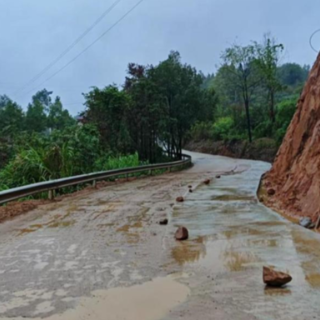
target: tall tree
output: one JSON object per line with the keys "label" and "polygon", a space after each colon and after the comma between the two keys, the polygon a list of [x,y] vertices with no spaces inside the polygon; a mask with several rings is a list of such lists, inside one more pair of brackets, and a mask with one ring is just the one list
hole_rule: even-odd
{"label": "tall tree", "polygon": [[223,60],[226,65],[231,67],[225,70],[230,73],[234,85],[238,88],[241,93],[241,97],[245,108],[247,123],[248,137],[250,142],[252,142],[252,134],[250,112],[250,106],[251,98],[260,81],[261,81],[261,77],[257,71],[256,64],[255,65],[256,56],[255,49],[253,45],[243,47],[238,45],[235,45],[230,48],[226,49],[222,56]]}
{"label": "tall tree", "polygon": [[26,129],[30,132],[43,132],[46,130],[47,126],[47,117],[44,106],[40,101],[36,100],[35,99],[33,103],[28,105],[28,108],[26,114]]}
{"label": "tall tree", "polygon": [[94,87],[92,91],[85,95],[87,111],[86,116],[88,121],[96,125],[100,133],[102,145],[104,149],[109,149],[114,152],[127,153],[130,143],[130,139],[125,121],[126,121],[126,114],[129,102],[128,97],[124,91],[118,89],[114,84],[101,90]]}
{"label": "tall tree", "polygon": [[51,96],[52,92],[44,89],[35,94],[32,98],[32,103],[29,104],[26,114],[26,129],[30,132],[44,132],[47,128],[47,112],[49,112],[50,107],[52,103]]}
{"label": "tall tree", "polygon": [[49,107],[47,123],[49,128],[52,129],[62,130],[63,129],[74,124],[75,124],[75,120],[71,117],[68,111],[69,110],[64,109],[61,101],[60,97],[56,97],[54,103],[52,103]]}
{"label": "tall tree", "polygon": [[6,164],[13,153],[14,147],[14,138],[25,129],[25,116],[22,108],[15,103],[11,99],[4,95],[5,96],[0,96],[0,169]]}
{"label": "tall tree", "polygon": [[[239,124],[241,116],[242,104],[242,98],[241,91],[235,80],[233,75],[235,71],[233,66],[224,64],[219,68],[213,81],[213,88],[215,89],[218,99],[217,117],[231,116],[233,119],[235,124]],[[228,70],[232,68],[234,70]]]}
{"label": "tall tree", "polygon": [[24,120],[25,120],[25,116],[22,108],[6,96],[0,96],[0,135],[3,137],[11,137],[24,129],[25,125]]}
{"label": "tall tree", "polygon": [[284,46],[281,44],[277,44],[274,38],[270,38],[267,34],[265,36],[263,45],[256,42],[254,43],[257,56],[256,63],[259,71],[260,71],[267,90],[268,97],[269,111],[271,121],[274,123],[276,119],[275,112],[275,96],[278,91],[282,90],[282,86],[279,80],[277,75],[279,59],[282,51],[284,50]]}
{"label": "tall tree", "polygon": [[32,98],[32,102],[34,105],[37,101],[38,102],[43,106],[45,111],[48,111],[51,104],[52,104],[52,100],[51,96],[53,92],[46,89],[44,89],[42,90],[37,92]]}
{"label": "tall tree", "polygon": [[[156,67],[151,70],[151,77],[158,87],[165,109],[166,118],[162,132],[162,139],[170,153],[181,155],[182,149],[183,139],[186,133],[197,120],[212,118],[216,100],[212,99],[211,103],[205,102],[205,89],[202,88],[204,78],[202,74],[197,72],[197,70],[189,65],[181,63],[181,58],[178,52],[172,51],[169,56],[168,59],[162,62]],[[214,91],[209,92],[214,95]]]}
{"label": "tall tree", "polygon": [[278,77],[281,83],[286,86],[296,86],[302,84],[307,80],[310,69],[310,66],[307,65],[303,66],[303,67],[296,63],[285,63],[278,68]]}
{"label": "tall tree", "polygon": [[87,108],[87,119],[98,126],[105,147],[115,151],[138,151],[140,159],[154,162],[158,160],[163,148],[171,155],[181,156],[183,140],[187,132],[196,121],[202,121],[213,118],[213,112],[216,102],[215,90],[206,90],[203,86],[205,77],[195,69],[188,65],[182,64],[179,52],[171,52],[168,58],[156,66],[143,66],[133,63],[129,64],[128,73],[123,91],[114,86],[110,86],[102,90],[96,88],[89,93],[85,95]]}
{"label": "tall tree", "polygon": [[142,160],[147,160],[152,163],[157,161],[162,151],[158,145],[159,141],[159,136],[162,124],[166,120],[165,108],[163,104],[163,100],[158,86],[152,77],[153,71],[153,67],[147,67],[132,63],[128,66],[128,77],[127,75],[124,88],[130,97],[130,110],[128,116],[128,126],[132,140]]}

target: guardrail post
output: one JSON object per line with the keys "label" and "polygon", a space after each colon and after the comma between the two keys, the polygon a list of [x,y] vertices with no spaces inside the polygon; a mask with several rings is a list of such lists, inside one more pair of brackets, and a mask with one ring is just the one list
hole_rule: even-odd
{"label": "guardrail post", "polygon": [[93,188],[96,188],[97,187],[97,183],[96,180],[93,180],[92,184]]}
{"label": "guardrail post", "polygon": [[48,193],[48,199],[50,200],[54,200],[54,190],[49,190]]}

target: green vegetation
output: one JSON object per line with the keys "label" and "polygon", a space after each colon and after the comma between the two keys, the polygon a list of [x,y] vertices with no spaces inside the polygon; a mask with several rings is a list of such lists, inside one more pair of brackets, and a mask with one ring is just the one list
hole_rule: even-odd
{"label": "green vegetation", "polygon": [[204,121],[208,119],[212,119],[216,102],[215,91],[202,89],[202,85],[205,79],[203,75],[190,66],[182,63],[178,52],[172,52],[167,59],[156,66],[144,66],[133,64],[129,64],[127,77],[124,86],[121,90],[115,86],[109,86],[103,89],[94,88],[91,92],[85,95],[87,108],[85,114],[87,121],[96,125],[99,131],[103,148],[115,152],[125,154],[137,152],[141,160],[153,163],[159,161],[164,149],[170,154],[180,157],[185,135],[196,121]]}
{"label": "green vegetation", "polygon": [[284,47],[269,36],[265,36],[262,43],[254,42],[246,46],[235,45],[225,50],[222,56],[222,64],[215,76],[209,75],[204,83],[207,89],[215,91],[218,101],[215,110],[213,119],[205,122],[195,124],[190,131],[189,138],[197,141],[210,139],[214,141],[221,140],[247,140],[251,142],[255,139],[270,138],[280,145],[295,111],[298,99],[309,72],[309,66],[302,66],[292,63],[279,64]]}
{"label": "green vegetation", "polygon": [[37,182],[90,172],[135,166],[142,164],[168,161],[168,156],[180,158],[185,135],[195,122],[213,118],[216,97],[214,91],[202,88],[205,77],[195,69],[181,62],[179,53],[173,51],[167,59],[156,66],[142,66],[129,63],[128,74],[122,89],[112,84],[102,89],[94,88],[88,93],[84,95],[86,108],[81,115],[82,123],[77,123],[64,108],[59,97],[52,100],[52,93],[44,89],[34,96],[26,111],[5,96],[0,97],[0,151],[1,155],[0,170],[0,190]]}
{"label": "green vegetation", "polygon": [[[246,144],[255,139],[267,138],[268,146],[274,142],[280,143],[291,120],[299,94],[308,74],[309,67],[291,63],[279,65],[280,57],[284,47],[268,37],[261,43],[254,42],[246,46],[235,45],[225,50],[222,56],[222,64],[215,74],[205,76],[190,65],[182,63],[178,52],[171,52],[167,59],[156,65],[144,66],[132,63],[128,64],[128,74],[122,86],[109,85],[104,88],[94,88],[84,95],[85,107],[81,115],[81,121],[76,121],[63,106],[59,97],[52,98],[52,92],[45,89],[32,96],[32,101],[25,110],[5,95],[0,96],[0,190],[42,181],[97,171],[106,170],[159,162],[168,160],[167,154],[180,159],[183,145],[189,140],[241,140]],[[265,145],[261,141],[261,149]]]}

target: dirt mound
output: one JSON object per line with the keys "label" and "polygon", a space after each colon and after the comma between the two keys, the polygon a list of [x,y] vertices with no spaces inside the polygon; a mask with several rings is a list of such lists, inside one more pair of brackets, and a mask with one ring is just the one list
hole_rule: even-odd
{"label": "dirt mound", "polygon": [[239,140],[219,141],[206,140],[198,141],[190,141],[184,148],[187,150],[216,155],[226,156],[234,158],[257,160],[260,160],[268,162],[273,162],[278,149],[276,144],[274,140],[266,138],[256,140],[251,144],[246,141]]}
{"label": "dirt mound", "polygon": [[28,212],[35,209],[40,205],[45,204],[50,202],[47,200],[27,200],[29,201],[19,202],[14,202],[10,203],[6,206],[0,206],[0,223],[8,219],[10,219]]}
{"label": "dirt mound", "polygon": [[320,213],[320,139],[320,55],[319,55],[310,73],[309,78],[306,84],[297,106],[297,110],[289,127],[282,144],[279,150],[272,168],[265,176],[262,185],[264,191],[271,188],[275,190],[275,194],[265,199],[266,204],[276,209],[299,216],[309,216],[314,222]]}

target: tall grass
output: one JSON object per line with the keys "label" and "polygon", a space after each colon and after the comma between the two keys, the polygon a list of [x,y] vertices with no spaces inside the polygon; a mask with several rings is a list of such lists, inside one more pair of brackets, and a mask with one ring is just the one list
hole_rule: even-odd
{"label": "tall grass", "polygon": [[125,156],[111,157],[110,156],[106,157],[102,157],[97,160],[95,166],[97,170],[101,171],[117,169],[121,169],[126,168],[138,166],[141,164],[139,160],[139,156],[137,152],[134,154]]}
{"label": "tall grass", "polygon": [[45,155],[45,151],[42,149],[37,150],[33,148],[28,149],[30,150],[23,150],[0,171],[0,190],[22,186],[28,184],[45,181],[50,179],[51,174],[50,170],[46,165],[44,159]]}
{"label": "tall grass", "polygon": [[97,171],[104,171],[139,166],[139,157],[137,153],[131,155],[114,157],[108,156],[99,157],[94,164],[90,165],[92,169],[88,170],[88,166],[82,170],[75,166],[76,161],[73,150],[66,145],[61,146],[63,147],[54,146],[46,149],[41,148],[37,149],[31,148],[27,150],[23,150],[12,160],[9,163],[4,169],[0,171],[0,191],[7,189],[44,181]]}
{"label": "tall grass", "polygon": [[[99,134],[95,127],[90,125],[84,126],[77,126],[64,131],[54,131],[48,135],[22,135],[18,140],[14,151],[14,155],[11,159],[0,171],[0,191],[35,183],[73,176],[100,171],[104,171],[138,166],[140,165],[138,153],[127,155],[114,156],[110,150],[101,147]],[[63,189],[62,193],[69,192],[82,186]]]}

